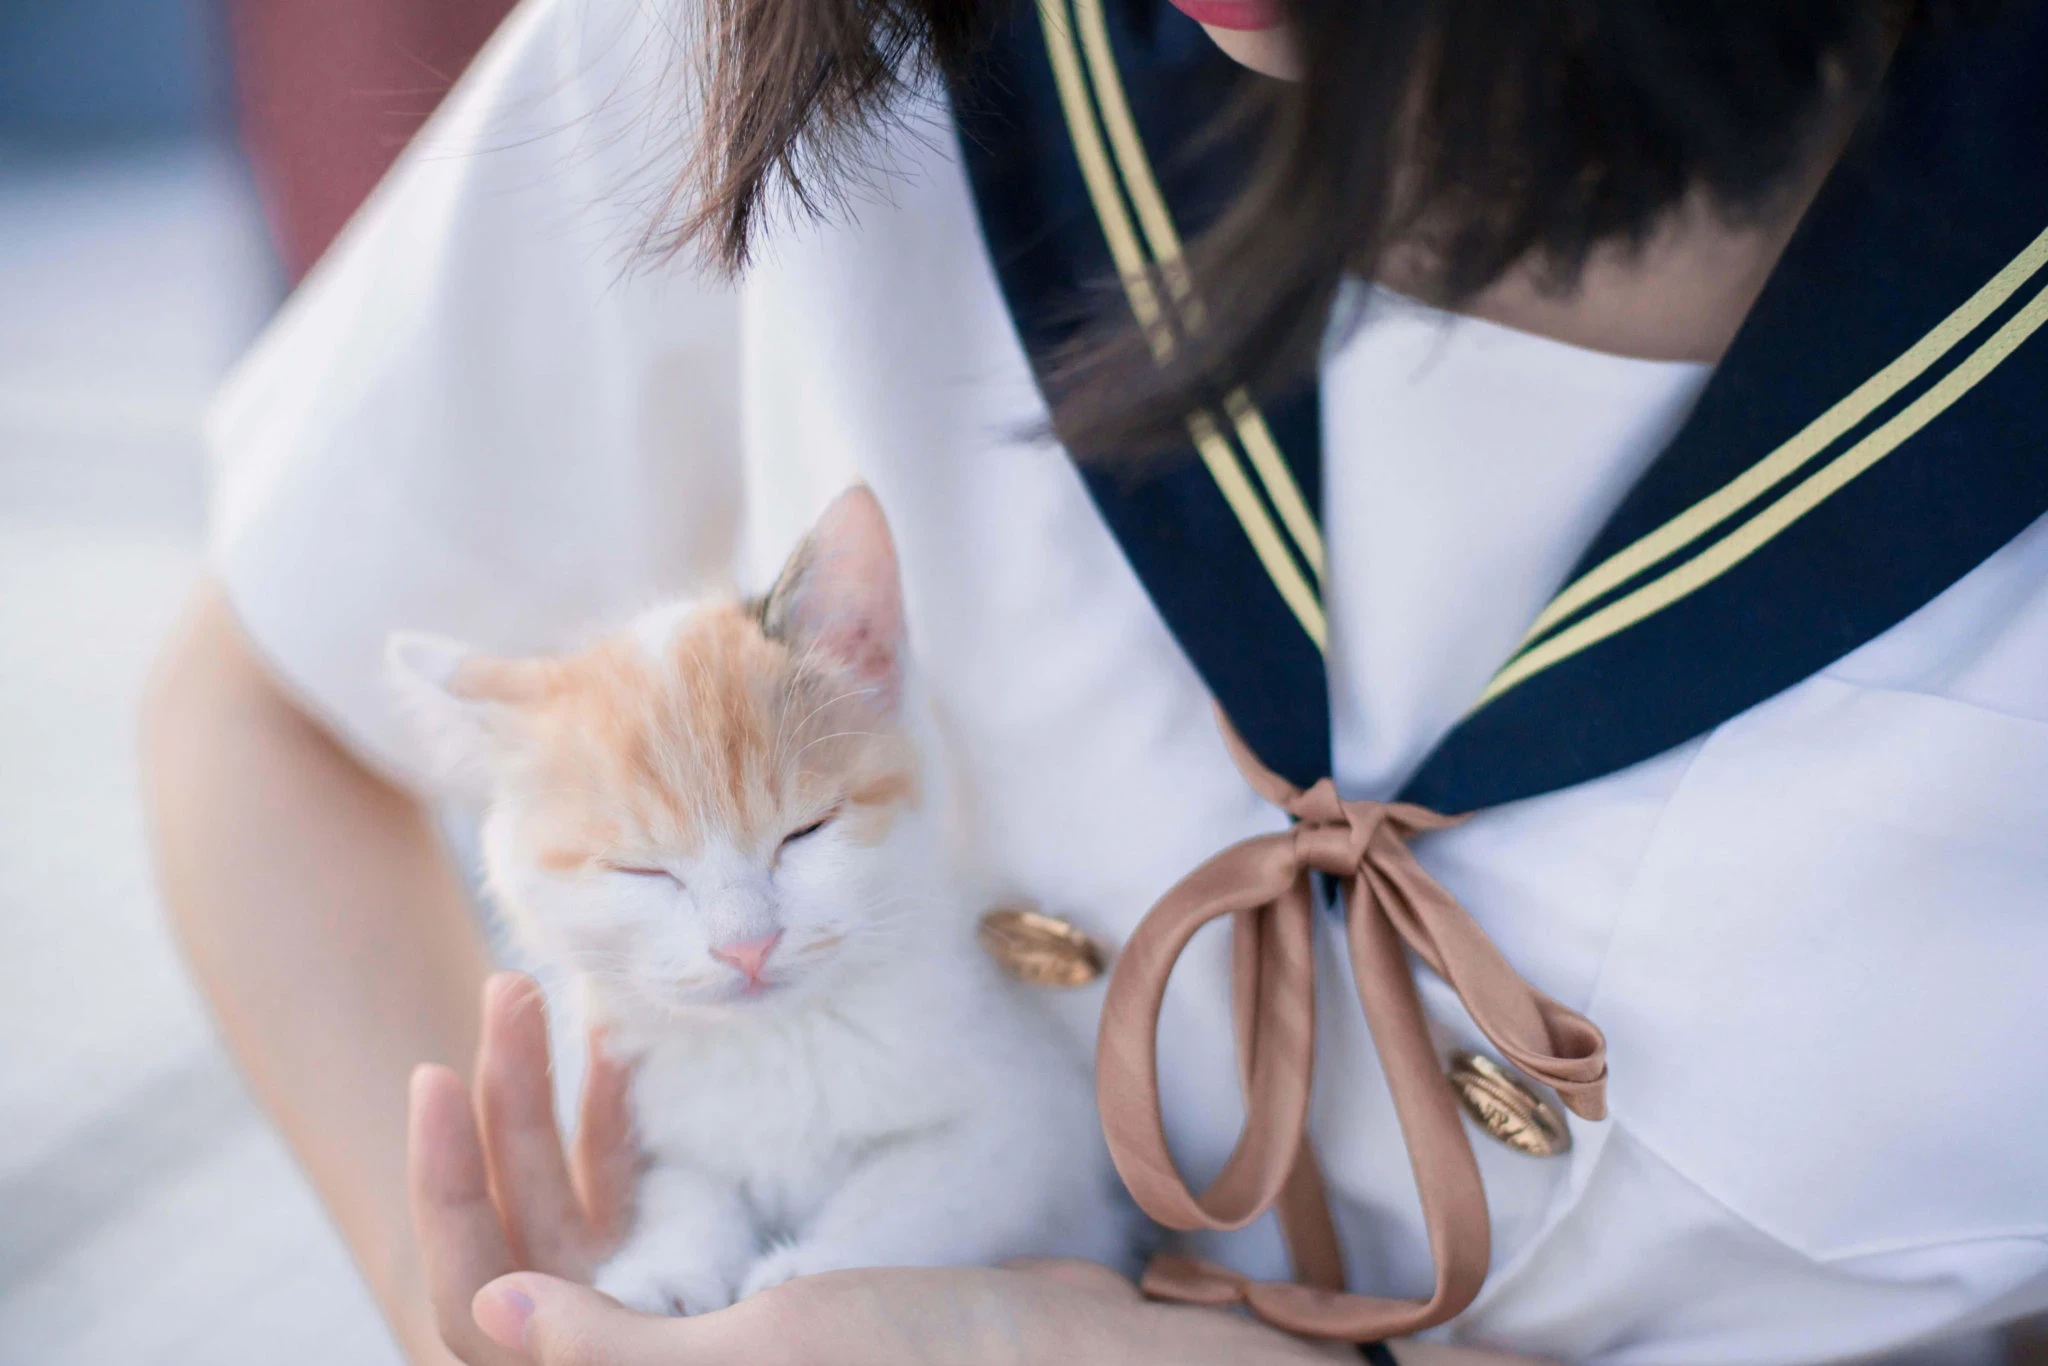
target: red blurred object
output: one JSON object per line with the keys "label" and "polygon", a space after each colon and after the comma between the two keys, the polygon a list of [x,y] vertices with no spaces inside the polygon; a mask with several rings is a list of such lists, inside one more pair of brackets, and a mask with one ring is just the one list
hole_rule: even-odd
{"label": "red blurred object", "polygon": [[243,136],[280,252],[295,281],[312,265],[509,10],[514,0],[230,0],[229,9]]}

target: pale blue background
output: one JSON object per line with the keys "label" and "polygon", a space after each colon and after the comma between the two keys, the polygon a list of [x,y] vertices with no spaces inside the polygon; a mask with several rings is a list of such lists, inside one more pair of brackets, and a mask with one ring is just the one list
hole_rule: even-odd
{"label": "pale blue background", "polygon": [[134,715],[147,662],[198,570],[204,495],[198,420],[207,396],[277,302],[279,278],[232,138],[223,35],[216,10],[198,0],[0,0],[0,1365],[22,1366],[397,1366],[388,1336],[305,1182],[246,1097],[180,967],[150,883],[134,761]]}

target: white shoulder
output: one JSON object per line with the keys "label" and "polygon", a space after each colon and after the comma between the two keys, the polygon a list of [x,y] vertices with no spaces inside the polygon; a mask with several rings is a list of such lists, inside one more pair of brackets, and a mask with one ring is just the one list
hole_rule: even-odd
{"label": "white shoulder", "polygon": [[739,509],[740,398],[737,296],[728,286],[642,250],[689,154],[691,4],[628,0],[530,0],[517,8],[224,388],[208,418],[208,443],[215,461],[214,566],[252,639],[295,691],[368,756],[404,772],[402,732],[380,682],[382,641],[395,630],[422,629],[461,638],[494,653],[535,653],[568,645],[595,624],[728,573]]}

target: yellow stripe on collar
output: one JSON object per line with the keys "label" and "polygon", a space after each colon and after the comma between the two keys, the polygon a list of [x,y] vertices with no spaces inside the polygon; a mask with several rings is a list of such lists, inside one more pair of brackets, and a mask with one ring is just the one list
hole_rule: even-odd
{"label": "yellow stripe on collar", "polygon": [[1929,369],[2011,298],[2048,260],[2048,231],[2044,231],[1969,299],[1901,355],[1748,470],[1705,499],[1591,569],[1559,593],[1535,621],[1516,650],[1518,656],[1570,616],[1657,563],[1673,555],[1737,513],[1822,452]]}
{"label": "yellow stripe on collar", "polygon": [[[2044,288],[1962,361],[1908,405],[1739,527],[1662,575],[1540,643],[1525,646],[1491,682],[1473,709],[1482,707],[1521,682],[1651,616],[1726,573],[1916,434],[1985,378],[2048,321],[2048,288]],[[1762,461],[1699,504],[1589,572],[1567,591],[1579,606],[1711,530],[1809,460],[1938,361],[2048,263],[2048,232],[2044,232],[1982,289],[1899,358]],[[1554,606],[1545,616],[1553,623],[1569,613]],[[1529,637],[1540,635],[1542,618]]]}
{"label": "yellow stripe on collar", "polygon": [[[1132,310],[1156,358],[1163,364],[1173,355],[1175,322],[1161,302],[1155,280],[1165,280],[1180,325],[1193,326],[1200,318],[1200,304],[1189,283],[1180,239],[1147,158],[1118,75],[1098,0],[1079,0],[1081,42],[1077,43],[1066,0],[1040,0],[1038,11],[1062,108],[1085,183]],[[1324,548],[1320,532],[1257,406],[1241,387],[1225,397],[1224,415],[1242,443],[1247,459],[1241,459],[1211,411],[1192,413],[1187,422],[1192,442],[1281,596],[1319,650],[1327,648],[1327,622],[1317,589],[1290,554],[1281,526],[1317,579],[1323,571]],[[1278,526],[1261,501],[1242,465],[1248,462],[1280,517]],[[1084,47],[1095,82],[1092,96],[1082,60]]]}
{"label": "yellow stripe on collar", "polygon": [[[1101,116],[1121,178],[1153,257],[1190,329],[1202,326],[1201,302],[1193,292],[1180,238],[1154,174],[1128,102],[1103,17],[1102,0],[1072,0]],[[1268,496],[1306,562],[1319,580],[1324,572],[1325,552],[1321,533],[1256,404],[1241,386],[1225,397],[1225,411]]]}

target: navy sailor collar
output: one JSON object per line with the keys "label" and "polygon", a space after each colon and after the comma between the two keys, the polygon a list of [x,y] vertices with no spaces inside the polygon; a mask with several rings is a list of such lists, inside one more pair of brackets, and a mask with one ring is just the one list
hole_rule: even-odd
{"label": "navy sailor collar", "polygon": [[[2016,6],[1995,20],[1906,48],[1850,154],[1829,178],[1686,424],[1632,490],[1474,708],[1436,745],[1399,796],[1445,812],[1469,811],[1570,786],[1658,755],[1806,678],[1911,614],[2048,511],[2048,293],[2048,4]],[[1177,10],[1135,0],[1024,0],[952,93],[955,119],[987,246],[1018,331],[1041,379],[1079,325],[1089,288],[1118,282],[1141,325],[1198,295],[1180,250],[1228,201],[1242,157],[1205,132],[1236,71]],[[1320,412],[1312,384],[1274,403],[1236,392],[1189,416],[1187,450],[1141,469],[1082,465],[1089,493],[1182,648],[1242,735],[1272,769],[1303,787],[1330,771],[1329,703],[1323,657]]]}

